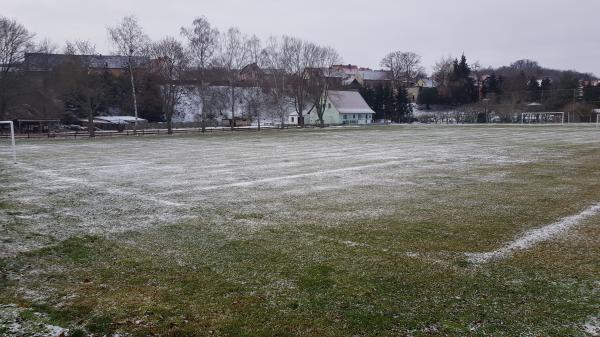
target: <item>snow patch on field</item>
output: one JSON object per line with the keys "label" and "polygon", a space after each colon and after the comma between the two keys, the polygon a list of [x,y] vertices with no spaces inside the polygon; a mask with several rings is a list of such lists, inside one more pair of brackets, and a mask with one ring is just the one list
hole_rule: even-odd
{"label": "snow patch on field", "polygon": [[391,129],[327,130],[316,132],[278,132],[259,134],[233,134],[226,136],[151,138],[128,138],[69,141],[23,141],[18,144],[19,164],[9,166],[0,160],[1,201],[9,205],[0,210],[0,235],[3,239],[0,258],[57,243],[70,237],[89,234],[102,235],[144,230],[192,221],[233,238],[253,233],[271,225],[312,223],[332,227],[361,219],[371,219],[376,228],[378,218],[393,215],[402,205],[402,201],[431,187],[443,188],[470,179],[493,182],[506,178],[493,171],[500,167],[560,157],[559,153],[551,153],[537,144],[557,141],[576,144],[598,143],[600,134],[573,129],[568,135],[537,129],[533,132],[517,128],[496,129],[451,127],[419,128],[404,127]]}
{"label": "snow patch on field", "polygon": [[584,332],[592,336],[600,336],[600,318],[596,317],[591,317],[583,326]]}
{"label": "snow patch on field", "polygon": [[25,311],[25,310],[14,305],[0,305],[0,333],[7,333],[8,336],[54,337],[65,336],[68,332],[68,330],[60,327],[44,323],[47,319],[46,316],[40,313],[33,313],[29,319],[23,319],[21,313]]}
{"label": "snow patch on field", "polygon": [[477,264],[487,263],[492,261],[504,259],[509,257],[516,252],[529,249],[542,242],[550,240],[564,233],[573,227],[578,225],[585,220],[600,213],[600,202],[589,207],[580,213],[572,216],[567,217],[549,225],[536,229],[530,231],[499,249],[494,251],[482,253],[466,253],[468,261]]}

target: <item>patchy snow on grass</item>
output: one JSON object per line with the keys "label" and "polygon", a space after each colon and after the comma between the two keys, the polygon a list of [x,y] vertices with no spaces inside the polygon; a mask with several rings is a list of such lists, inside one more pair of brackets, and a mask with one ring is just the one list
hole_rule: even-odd
{"label": "patchy snow on grass", "polygon": [[28,315],[24,315],[25,309],[17,307],[16,305],[0,305],[0,333],[4,336],[11,336],[18,337],[22,336],[41,337],[54,337],[65,336],[69,330],[64,328],[45,323],[47,319],[45,316],[39,313],[31,313]]}
{"label": "patchy snow on grass", "polygon": [[542,242],[550,240],[564,233],[574,227],[580,224],[585,220],[600,213],[600,202],[589,207],[576,215],[570,216],[553,223],[540,228],[529,231],[520,237],[510,242],[501,248],[494,251],[482,253],[466,253],[467,259],[470,263],[481,264],[497,260],[505,259],[518,251],[529,249]]}
{"label": "patchy snow on grass", "polygon": [[[19,165],[11,165],[0,160],[0,176],[3,186],[0,201],[10,205],[0,209],[0,235],[3,239],[0,257],[6,257],[59,242],[70,237],[89,234],[102,235],[144,230],[192,220],[228,232],[228,238],[255,232],[263,226],[302,222],[319,223],[325,226],[337,226],[356,219],[376,219],[393,214],[401,205],[398,201],[416,194],[425,187],[453,184],[452,178],[468,172],[472,179],[495,181],[505,178],[492,172],[499,167],[560,158],[561,154],[540,148],[539,143],[587,144],[600,142],[600,134],[586,129],[527,129],[516,127],[497,128],[453,127],[408,127],[399,127],[347,130],[343,129],[293,132],[275,132],[198,136],[121,138],[71,141],[22,141],[18,143]],[[230,217],[240,212],[248,214],[263,214],[263,220]],[[477,170],[488,173],[469,173]]]}
{"label": "patchy snow on grass", "polygon": [[584,332],[590,335],[591,336],[600,336],[600,318],[596,317],[593,317],[584,323],[583,328]]}

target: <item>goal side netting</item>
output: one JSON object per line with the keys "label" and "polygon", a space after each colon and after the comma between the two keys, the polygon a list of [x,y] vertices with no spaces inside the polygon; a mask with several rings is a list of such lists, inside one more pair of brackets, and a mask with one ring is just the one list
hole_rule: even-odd
{"label": "goal side netting", "polygon": [[0,121],[0,161],[5,162],[12,162],[16,163],[17,159],[15,137],[14,126],[12,121]]}
{"label": "goal side netting", "polygon": [[565,123],[565,112],[525,112],[521,114],[521,124],[559,124],[561,125]]}

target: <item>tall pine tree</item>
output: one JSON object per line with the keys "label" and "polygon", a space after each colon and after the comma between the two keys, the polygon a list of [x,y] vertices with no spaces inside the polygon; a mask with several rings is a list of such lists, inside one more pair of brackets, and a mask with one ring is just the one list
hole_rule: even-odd
{"label": "tall pine tree", "polygon": [[471,70],[467,62],[466,56],[462,54],[460,62],[455,59],[453,65],[453,70],[450,79],[449,88],[450,90],[451,100],[454,105],[461,105],[471,103],[478,99],[478,93],[476,89],[474,80],[470,77],[471,73]]}
{"label": "tall pine tree", "polygon": [[396,114],[395,122],[402,123],[407,123],[412,121],[412,105],[410,100],[408,96],[408,92],[406,88],[402,86],[403,87],[399,87],[395,96],[395,116]]}

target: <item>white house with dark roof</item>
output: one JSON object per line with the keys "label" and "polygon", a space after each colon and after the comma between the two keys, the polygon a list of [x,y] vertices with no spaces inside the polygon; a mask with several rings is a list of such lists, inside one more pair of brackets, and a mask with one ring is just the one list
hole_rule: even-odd
{"label": "white house with dark roof", "polygon": [[[324,123],[331,125],[365,125],[372,124],[375,112],[370,108],[358,91],[329,91],[328,96],[327,105],[323,117]],[[306,124],[319,124],[318,116],[314,108],[312,112],[305,114],[304,118]],[[288,120],[291,125],[298,125],[298,117],[297,113],[291,113]]]}

